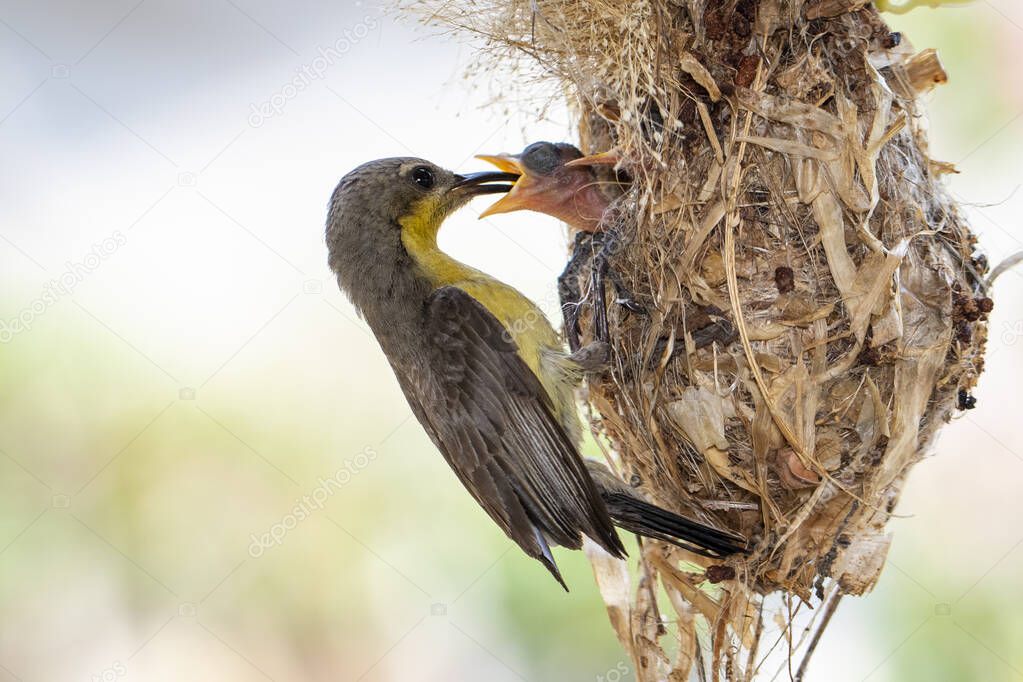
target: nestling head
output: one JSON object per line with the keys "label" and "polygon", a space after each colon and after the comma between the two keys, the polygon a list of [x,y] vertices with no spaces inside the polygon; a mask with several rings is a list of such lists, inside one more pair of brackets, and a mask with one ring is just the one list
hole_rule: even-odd
{"label": "nestling head", "polygon": [[605,153],[586,157],[573,145],[565,143],[537,142],[528,146],[519,154],[481,155],[476,158],[487,161],[504,171],[520,175],[510,193],[488,208],[480,217],[520,210],[529,210],[550,215],[567,223],[574,229],[591,232],[599,230],[605,212],[610,204],[610,195],[600,187],[607,184],[596,172],[597,166],[612,167],[619,161],[617,156]]}

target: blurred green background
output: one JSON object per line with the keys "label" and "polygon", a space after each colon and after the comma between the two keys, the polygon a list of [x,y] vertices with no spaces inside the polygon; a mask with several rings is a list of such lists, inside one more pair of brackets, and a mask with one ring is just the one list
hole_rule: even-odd
{"label": "blurred green background", "polygon": [[[396,21],[370,3],[317,2],[106,0],[99,2],[0,3],[0,383],[0,680],[632,680],[581,554],[559,551],[570,595],[509,543],[463,491],[412,417],[373,339],[338,291],[326,267],[322,231],[326,200],[341,175],[370,157],[415,154],[461,170],[474,168],[473,153],[519,150],[526,141],[572,137],[567,114],[558,107],[539,115],[486,106],[495,86],[462,80],[471,48]],[[945,428],[934,456],[916,467],[901,503],[890,563],[873,595],[844,602],[812,666],[812,680],[1018,680],[1023,678],[1023,518],[1017,506],[1023,483],[1023,438],[1017,406],[1023,332],[1023,279],[1011,272],[998,283],[986,373],[976,393],[980,404]],[[1023,9],[1013,0],[994,0],[891,18],[917,48],[938,47],[951,82],[930,95],[933,157],[955,163],[963,173],[949,179],[994,263],[1021,247]],[[553,278],[563,264],[564,234],[555,221],[518,214],[482,222],[467,208],[446,227],[441,246],[518,287],[555,313]]]}

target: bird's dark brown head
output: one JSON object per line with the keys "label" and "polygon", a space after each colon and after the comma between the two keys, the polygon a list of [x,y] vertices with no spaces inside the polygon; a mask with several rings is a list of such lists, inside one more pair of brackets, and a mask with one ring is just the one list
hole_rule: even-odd
{"label": "bird's dark brown head", "polygon": [[611,200],[602,180],[594,168],[599,165],[613,165],[617,159],[607,155],[585,156],[573,145],[565,143],[537,142],[526,147],[521,154],[481,155],[477,157],[493,164],[504,171],[521,175],[509,194],[484,211],[481,217],[521,210],[530,210],[547,214],[566,222],[575,229],[591,232],[598,230]]}
{"label": "bird's dark brown head", "polygon": [[553,174],[569,162],[574,161],[583,157],[581,151],[573,145],[566,143],[537,142],[526,147],[518,157],[519,163],[524,171],[535,176],[548,176]]}
{"label": "bird's dark brown head", "polygon": [[367,162],[345,175],[334,191],[329,204],[326,233],[330,267],[338,277],[339,283],[360,309],[364,299],[383,296],[396,278],[396,270],[409,265],[406,244],[410,232],[433,235],[447,216],[475,196],[507,192],[518,175],[505,172],[491,172],[459,175],[423,159],[408,157],[396,157]]}

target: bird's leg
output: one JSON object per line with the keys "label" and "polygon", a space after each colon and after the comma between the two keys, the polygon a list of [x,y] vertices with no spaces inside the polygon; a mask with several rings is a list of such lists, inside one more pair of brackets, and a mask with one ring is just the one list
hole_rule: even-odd
{"label": "bird's leg", "polygon": [[558,289],[564,324],[565,335],[572,352],[578,351],[580,347],[579,313],[582,295],[582,288],[580,284],[582,269],[592,256],[589,248],[592,235],[585,232],[578,232],[575,237],[572,255],[562,274],[558,278]]}
{"label": "bird's leg", "polygon": [[591,288],[594,297],[593,306],[593,314],[594,340],[605,343],[610,343],[610,335],[608,323],[604,283],[609,267],[607,257],[602,239],[601,249],[592,257],[591,270]]}
{"label": "bird's leg", "polygon": [[583,296],[582,271],[586,264],[590,265],[589,288],[592,296],[594,339],[605,344],[610,342],[605,287],[605,281],[610,281],[615,291],[615,303],[635,314],[646,314],[646,310],[624,284],[618,272],[611,267],[609,261],[616,251],[620,243],[616,234],[609,231],[590,233],[580,231],[576,234],[572,257],[558,280],[559,297],[561,303],[566,337],[572,353],[581,349],[579,321],[580,309]]}
{"label": "bird's leg", "polygon": [[594,240],[599,236],[599,248],[593,257],[591,266],[592,286],[594,293],[594,335],[596,340],[610,343],[610,336],[608,325],[605,289],[604,284],[606,279],[610,281],[615,291],[615,303],[635,314],[646,314],[646,310],[624,284],[619,273],[610,266],[610,258],[618,251],[620,244],[618,234],[612,231],[606,231],[594,235]]}
{"label": "bird's leg", "polygon": [[610,358],[611,350],[609,344],[601,341],[594,341],[570,354],[569,359],[573,361],[576,365],[586,373],[591,374],[599,374],[605,371],[610,365]]}
{"label": "bird's leg", "polygon": [[630,312],[644,316],[647,312],[646,308],[636,300],[634,296],[624,284],[619,273],[613,268],[609,266],[606,272],[607,278],[611,281],[616,293],[615,303],[623,307]]}
{"label": "bird's leg", "polygon": [[[647,314],[644,306],[638,302],[633,294],[625,285],[620,274],[606,262],[603,266],[603,276],[610,281],[615,290],[616,297],[615,302],[630,312],[638,314]],[[617,253],[621,244],[619,236],[616,232],[609,230],[601,234],[599,256],[608,261]]]}

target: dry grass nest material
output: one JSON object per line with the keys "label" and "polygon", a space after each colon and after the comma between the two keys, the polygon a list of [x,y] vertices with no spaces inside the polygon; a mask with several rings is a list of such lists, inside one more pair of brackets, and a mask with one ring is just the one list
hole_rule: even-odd
{"label": "dry grass nest material", "polygon": [[[468,31],[481,40],[481,65],[510,68],[509,87],[565,94],[577,114],[583,151],[617,150],[632,181],[615,201],[613,222],[620,239],[610,263],[650,311],[647,316],[611,309],[615,368],[604,380],[590,384],[589,396],[620,472],[658,503],[753,539],[751,555],[717,563],[659,543],[645,543],[638,596],[625,598],[620,569],[598,562],[597,574],[620,636],[652,678],[685,679],[699,652],[692,623],[704,617],[717,665],[736,679],[751,678],[757,659],[740,660],[739,650],[756,651],[764,624],[763,595],[779,591],[805,605],[837,594],[861,594],[875,585],[891,540],[884,530],[909,470],[956,408],[966,407],[981,367],[991,302],[982,279],[988,267],[939,178],[954,168],[929,158],[918,95],[946,79],[933,51],[916,52],[862,0],[738,0],[472,0],[459,3],[427,2],[430,20]],[[651,584],[664,583],[681,623],[679,659],[671,663],[655,643],[664,632]]]}

